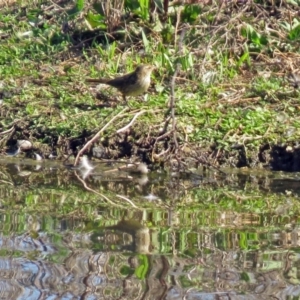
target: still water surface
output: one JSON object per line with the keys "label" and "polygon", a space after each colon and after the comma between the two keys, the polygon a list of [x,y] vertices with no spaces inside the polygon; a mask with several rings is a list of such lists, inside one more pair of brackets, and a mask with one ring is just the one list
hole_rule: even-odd
{"label": "still water surface", "polygon": [[170,176],[160,171],[153,171],[144,175],[134,175],[116,165],[96,163],[96,168],[91,171],[70,169],[59,162],[40,162],[5,158],[0,160],[0,299],[202,299],[300,299],[300,252],[299,197],[300,193],[299,174],[252,171],[239,171],[225,170],[226,175],[213,171],[199,172]]}

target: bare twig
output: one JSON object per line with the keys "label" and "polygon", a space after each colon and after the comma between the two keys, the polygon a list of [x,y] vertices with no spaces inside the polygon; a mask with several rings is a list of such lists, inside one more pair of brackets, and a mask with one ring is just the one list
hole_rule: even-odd
{"label": "bare twig", "polygon": [[179,71],[180,66],[181,65],[177,64],[175,71],[172,77],[171,84],[171,97],[170,102],[171,110],[172,126],[173,136],[174,140],[175,148],[178,149],[178,144],[176,132],[176,126],[175,107],[175,79],[177,75],[178,69]]}
{"label": "bare twig", "polygon": [[135,115],[131,121],[130,123],[118,130],[117,129],[117,133],[120,133],[125,131],[133,124],[137,117],[146,112],[147,111],[143,110],[139,112],[135,114]]}
{"label": "bare twig", "polygon": [[79,175],[75,172],[75,175],[77,178],[83,185],[85,189],[94,193],[100,196],[106,200],[106,201],[115,206],[117,205],[118,206],[122,206],[112,202],[109,198],[102,194],[94,190],[87,186],[86,182],[82,179],[81,179]]}
{"label": "bare twig", "polygon": [[[177,45],[177,38],[178,34],[177,36],[178,28],[180,23],[181,17],[181,13],[183,8],[181,7],[180,6],[177,12],[177,18],[175,28],[175,34],[176,32],[174,39],[175,37],[175,45]],[[179,49],[180,45],[180,41],[178,44],[178,52],[180,52]],[[181,40],[181,37],[180,38]]]}
{"label": "bare twig", "polygon": [[128,108],[126,107],[116,115],[99,131],[97,133],[91,140],[87,142],[84,146],[78,153],[75,160],[74,165],[75,166],[77,165],[79,158],[90,145],[99,138],[100,134],[111,124],[125,112]]}
{"label": "bare twig", "polygon": [[0,131],[0,135],[3,135],[13,132],[15,128],[15,126],[12,126],[11,128],[5,131],[1,132]]}
{"label": "bare twig", "polygon": [[[158,158],[163,156],[169,153],[170,153],[170,147],[166,150],[164,150],[160,152],[160,153],[155,155],[155,158],[158,159]],[[152,160],[154,160],[154,155],[153,153]]]}
{"label": "bare twig", "polygon": [[116,195],[116,197],[120,198],[127,201],[129,203],[135,208],[138,208],[132,201],[124,196],[120,195]]}
{"label": "bare twig", "polygon": [[[179,147],[177,139],[176,123],[175,110],[175,80],[180,69],[181,65],[178,63],[176,66],[175,71],[172,77],[171,82],[171,87],[170,104],[171,112],[172,124],[173,138],[175,146],[176,151]],[[186,31],[186,27],[184,27],[181,32],[180,37],[178,41],[178,54],[180,55],[182,52],[182,46],[184,38]],[[180,14],[178,14],[177,25],[178,25],[180,18]]]}
{"label": "bare twig", "polygon": [[120,1],[121,0],[113,0],[109,1],[101,1],[100,4],[104,13],[105,14],[108,31],[110,33],[120,24],[124,6],[124,0]]}

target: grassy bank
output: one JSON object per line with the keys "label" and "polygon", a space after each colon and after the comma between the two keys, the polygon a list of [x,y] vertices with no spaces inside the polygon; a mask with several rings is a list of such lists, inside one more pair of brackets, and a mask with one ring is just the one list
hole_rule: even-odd
{"label": "grassy bank", "polygon": [[[1,49],[0,54],[0,95],[3,101],[0,107],[0,147],[3,156],[19,140],[24,139],[32,141],[35,150],[47,157],[51,152],[61,157],[65,154],[75,153],[116,115],[115,120],[104,130],[96,144],[88,150],[91,155],[106,158],[137,157],[145,162],[163,164],[175,161],[202,162],[240,167],[245,166],[272,166],[276,169],[298,170],[297,157],[300,119],[299,114],[299,94],[296,74],[300,59],[299,52],[300,25],[297,20],[298,2],[289,3],[284,1],[277,5],[269,5],[264,1],[239,2],[200,4],[155,3],[110,1],[110,6],[101,7],[86,1],[22,1],[1,7],[0,24]],[[146,97],[136,97],[129,100],[129,107],[125,107],[117,91],[103,86],[96,88],[85,83],[86,77],[112,77],[130,72],[140,63],[152,64],[157,68],[152,76],[152,84]],[[116,132],[134,120],[133,124],[120,133]]]}

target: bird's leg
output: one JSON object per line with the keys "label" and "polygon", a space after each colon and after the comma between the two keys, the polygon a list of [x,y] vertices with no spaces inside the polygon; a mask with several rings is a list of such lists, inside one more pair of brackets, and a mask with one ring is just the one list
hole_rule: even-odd
{"label": "bird's leg", "polygon": [[127,104],[128,108],[132,108],[131,107],[128,101],[127,100],[125,95],[123,95],[123,100],[126,106]]}
{"label": "bird's leg", "polygon": [[125,104],[126,105],[130,107],[128,103],[125,95],[123,93],[122,98],[123,96],[123,101]]}

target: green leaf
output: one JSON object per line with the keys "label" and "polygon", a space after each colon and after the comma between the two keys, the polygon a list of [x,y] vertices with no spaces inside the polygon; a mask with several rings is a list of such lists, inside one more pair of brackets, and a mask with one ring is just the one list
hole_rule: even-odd
{"label": "green leaf", "polygon": [[183,22],[190,23],[194,23],[198,18],[201,13],[201,7],[198,5],[186,5],[182,13],[182,18]]}
{"label": "green leaf", "polygon": [[140,5],[138,0],[125,0],[124,6],[126,10],[132,11],[130,10],[135,10],[139,9]]}
{"label": "green leaf", "polygon": [[106,27],[105,21],[105,17],[99,14],[94,14],[90,12],[88,12],[87,17],[86,15],[85,19],[92,28],[100,27],[102,29],[106,29],[107,25]]}
{"label": "green leaf", "polygon": [[139,0],[141,15],[141,16],[143,20],[147,20],[149,17],[149,8],[150,10],[149,4],[149,0]]}
{"label": "green leaf", "polygon": [[147,20],[149,17],[149,11],[150,9],[149,0],[125,0],[125,2],[124,6],[127,11],[130,11],[135,13],[140,16],[143,20]]}
{"label": "green leaf", "polygon": [[82,11],[84,6],[84,0],[77,0],[77,2],[76,2],[75,6],[78,12]]}
{"label": "green leaf", "polygon": [[79,12],[83,10],[84,4],[84,0],[77,0],[76,4],[75,5],[77,11]]}
{"label": "green leaf", "polygon": [[244,53],[240,58],[237,63],[238,68],[239,67],[246,61],[248,66],[252,65],[251,64],[249,52],[247,44],[245,44],[244,47],[245,48]]}
{"label": "green leaf", "polygon": [[288,39],[292,40],[296,40],[300,38],[300,24],[298,25],[290,31],[288,35]]}
{"label": "green leaf", "polygon": [[73,16],[77,14],[83,10],[84,6],[84,0],[77,0],[73,8],[68,11],[68,14],[71,16]]}
{"label": "green leaf", "polygon": [[148,52],[149,48],[149,41],[146,36],[143,30],[142,31],[142,36],[144,47],[146,52]]}
{"label": "green leaf", "polygon": [[147,255],[139,254],[141,255],[138,255],[139,260],[140,264],[136,269],[135,271],[135,275],[140,279],[145,279],[146,276],[149,269],[149,264]]}

